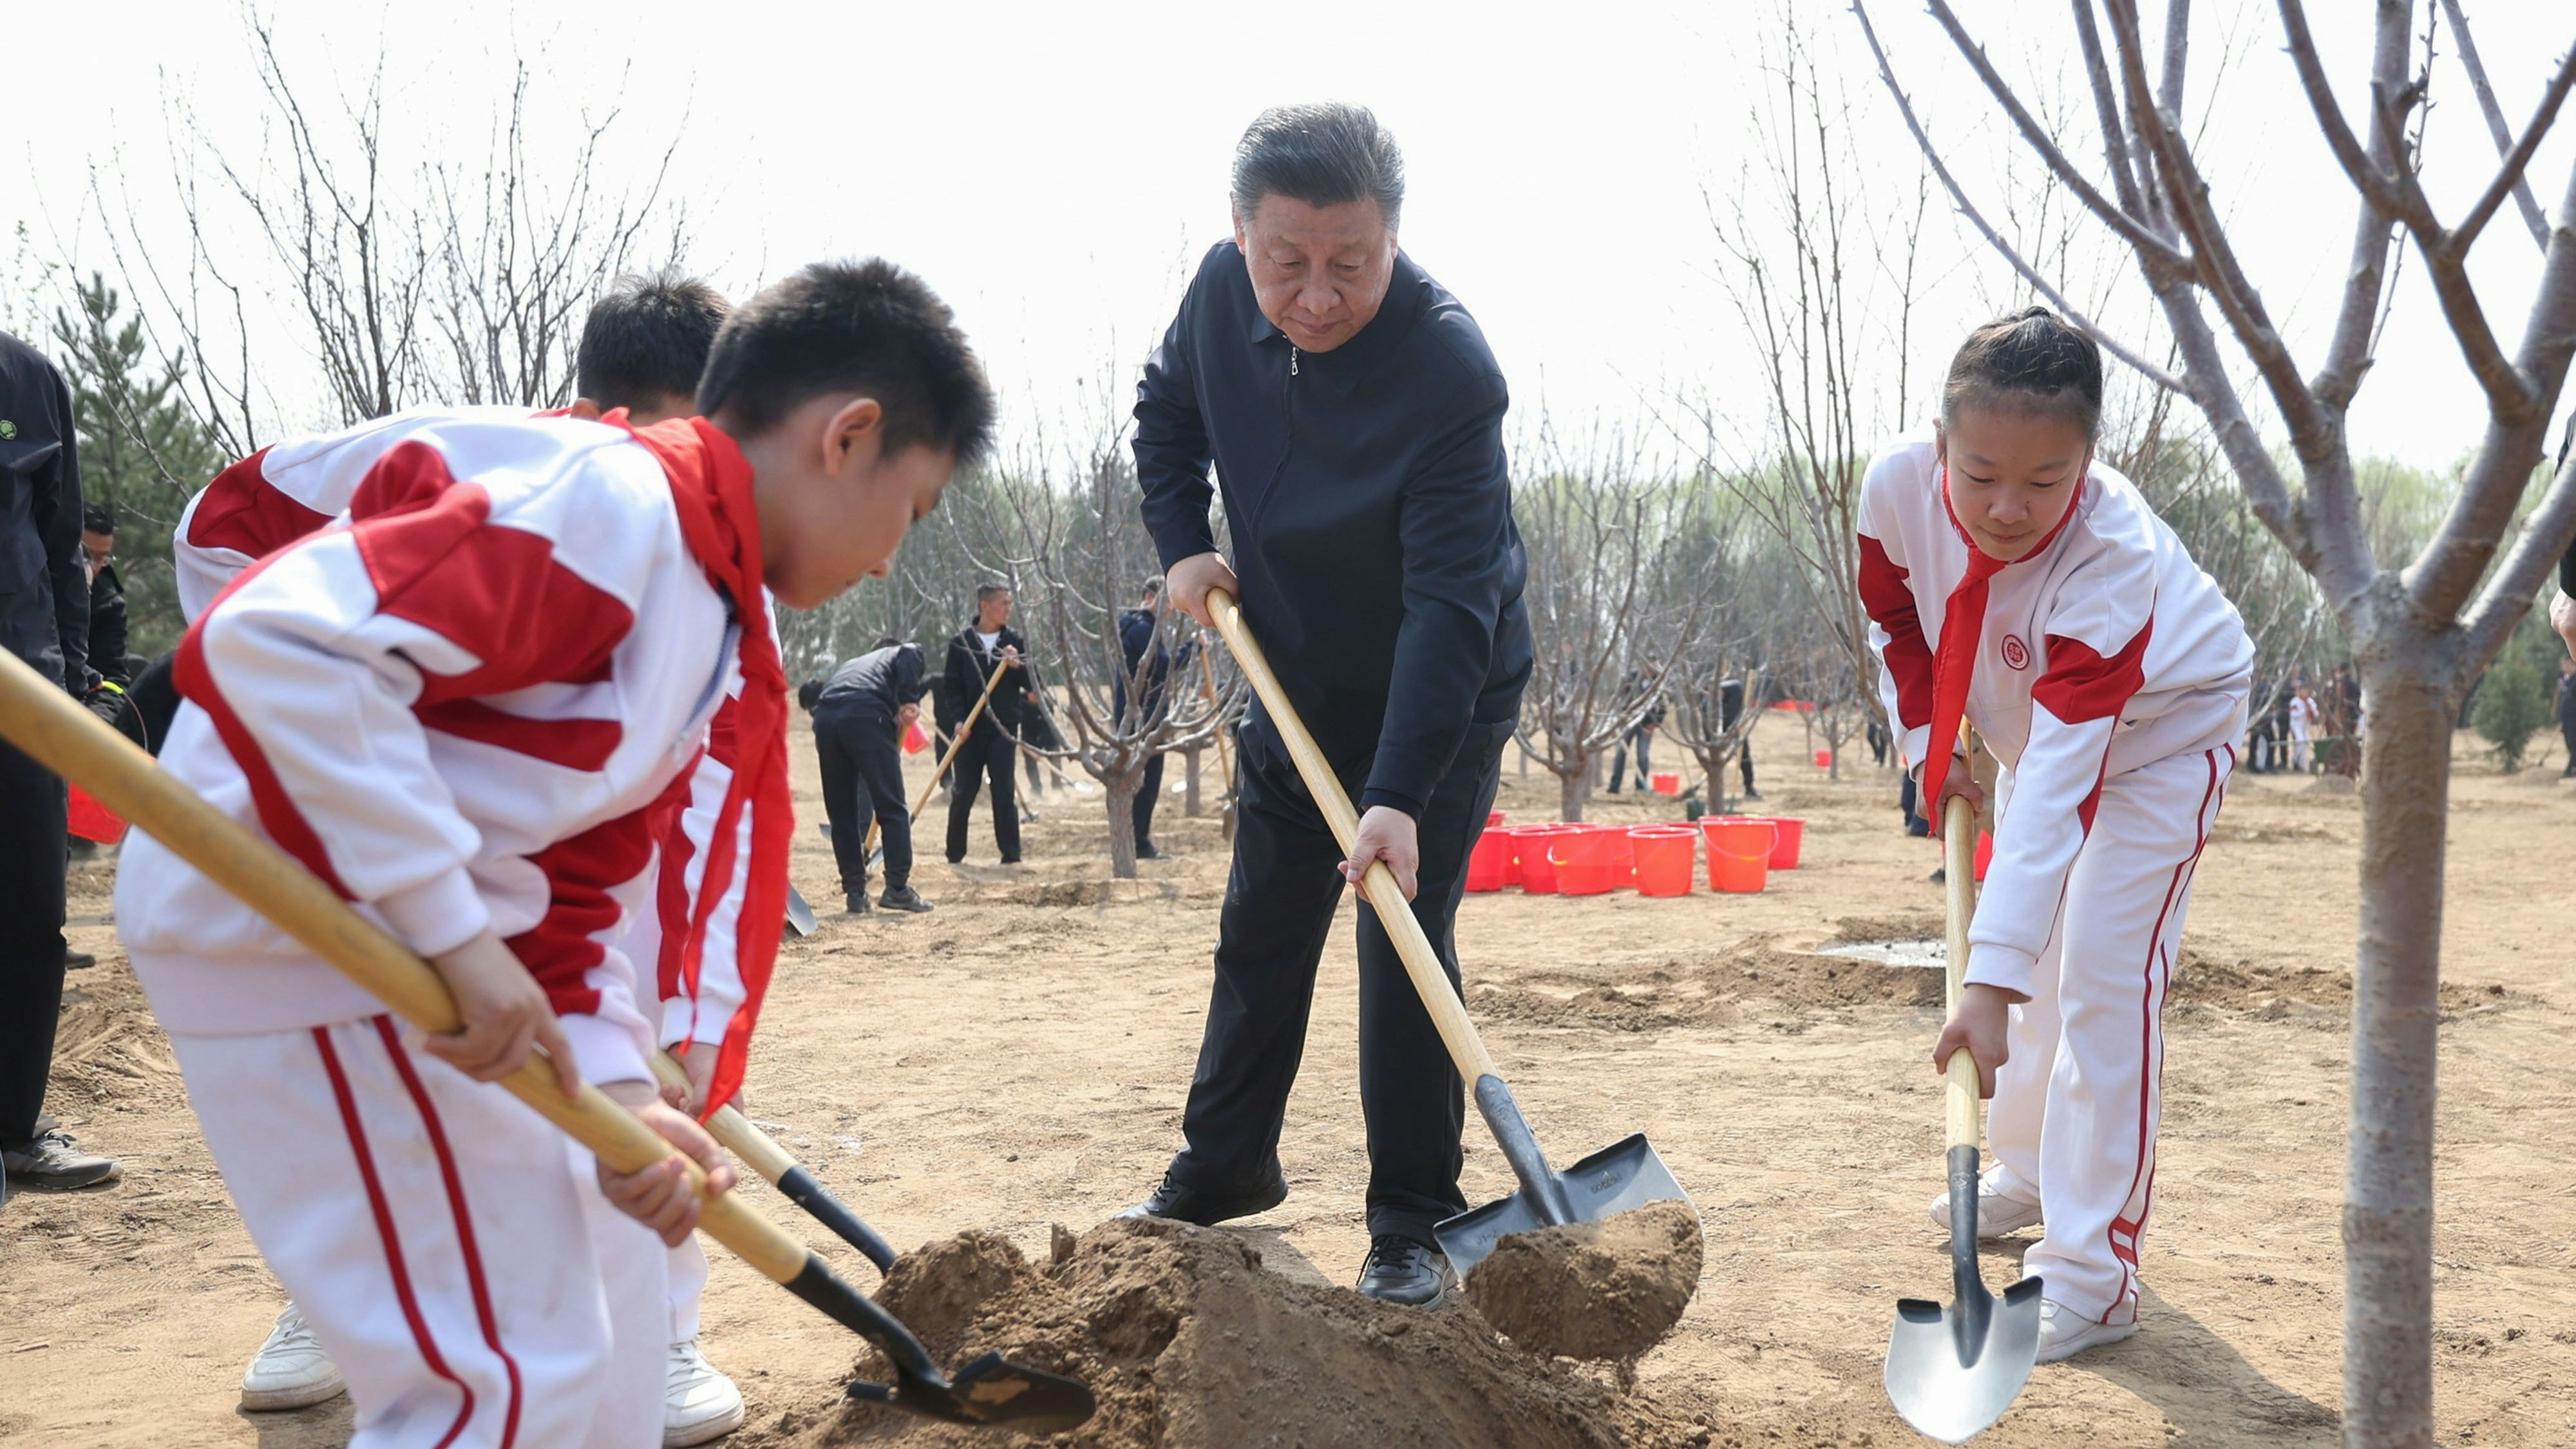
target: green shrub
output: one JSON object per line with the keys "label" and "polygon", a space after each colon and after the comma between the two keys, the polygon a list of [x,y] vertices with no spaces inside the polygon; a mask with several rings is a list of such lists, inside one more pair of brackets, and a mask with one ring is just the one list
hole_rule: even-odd
{"label": "green shrub", "polygon": [[2526,618],[2479,683],[2471,717],[2472,728],[2492,746],[2499,768],[2512,773],[2520,768],[2531,737],[2551,722],[2555,700],[2556,671],[2553,651],[2562,646],[2556,636],[2530,616]]}

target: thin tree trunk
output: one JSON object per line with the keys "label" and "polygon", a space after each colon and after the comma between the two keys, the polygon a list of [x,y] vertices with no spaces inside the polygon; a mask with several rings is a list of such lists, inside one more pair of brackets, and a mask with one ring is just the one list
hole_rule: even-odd
{"label": "thin tree trunk", "polygon": [[1198,818],[1201,813],[1201,765],[1203,746],[1193,745],[1184,751],[1186,772],[1185,777],[1184,811],[1187,818]]}
{"label": "thin tree trunk", "polygon": [[2352,1090],[2343,1237],[2346,1261],[2344,1442],[2348,1449],[2431,1449],[2432,1393],[2432,1194],[2436,1092],[2439,963],[2452,711],[2447,666],[2432,640],[2417,635],[2363,665],[2369,729],[2364,745],[2361,900],[2352,1028]]}
{"label": "thin tree trunk", "polygon": [[1582,822],[1584,806],[1589,794],[1591,772],[1598,762],[1598,756],[1575,753],[1560,776],[1561,794],[1560,820],[1569,823]]}
{"label": "thin tree trunk", "polygon": [[1104,781],[1113,878],[1137,879],[1138,871],[1133,812],[1142,777],[1141,763]]}

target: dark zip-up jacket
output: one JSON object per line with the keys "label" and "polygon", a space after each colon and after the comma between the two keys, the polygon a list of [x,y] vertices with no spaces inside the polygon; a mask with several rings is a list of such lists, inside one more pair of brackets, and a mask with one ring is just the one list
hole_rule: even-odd
{"label": "dark zip-up jacket", "polygon": [[50,360],[9,334],[0,333],[0,646],[76,695],[87,690],[89,591],[80,538],[83,513],[71,392]]}
{"label": "dark zip-up jacket", "polygon": [[[1113,678],[1113,709],[1122,726],[1141,726],[1159,722],[1164,710],[1168,680],[1173,668],[1186,669],[1195,660],[1196,639],[1184,639],[1177,652],[1159,642],[1159,618],[1151,609],[1137,608],[1121,613],[1118,626],[1125,669]],[[1141,669],[1142,710],[1134,720],[1128,718],[1128,676],[1140,674],[1139,665],[1151,650],[1151,661]]]}
{"label": "dark zip-up jacket", "polygon": [[113,562],[102,564],[88,580],[89,622],[85,644],[88,666],[101,683],[114,684],[120,691],[132,684],[126,660],[128,636],[128,610]]}
{"label": "dark zip-up jacket", "polygon": [[999,650],[1017,649],[1022,665],[1018,678],[1006,680],[994,687],[984,717],[1004,729],[1017,737],[1027,690],[1034,689],[1034,676],[1028,669],[1026,642],[1006,625],[998,634],[992,654],[984,650],[977,630],[970,624],[950,640],[935,706],[935,718],[942,734],[952,736],[983,693],[992,670],[1001,666]]}
{"label": "dark zip-up jacket", "polygon": [[1508,390],[1478,327],[1460,303],[1399,251],[1387,297],[1368,325],[1331,353],[1302,353],[1260,313],[1243,256],[1230,240],[1209,252],[1139,385],[1134,446],[1146,520],[1165,568],[1212,549],[1210,462],[1223,496],[1246,617],[1304,720],[1336,763],[1369,762],[1361,806],[1388,805],[1418,816],[1472,724],[1513,719],[1532,661],[1522,594],[1527,562],[1513,519],[1501,427]]}
{"label": "dark zip-up jacket", "polygon": [[905,643],[869,652],[840,665],[823,684],[815,705],[862,709],[889,722],[898,717],[901,706],[918,702],[928,689],[926,658],[918,644]]}

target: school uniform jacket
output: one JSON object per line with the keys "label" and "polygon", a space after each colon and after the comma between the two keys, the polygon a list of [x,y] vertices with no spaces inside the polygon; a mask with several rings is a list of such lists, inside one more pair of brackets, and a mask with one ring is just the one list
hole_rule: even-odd
{"label": "school uniform jacket", "polygon": [[[180,651],[177,674],[199,708],[182,709],[160,762],[219,809],[260,830],[417,951],[435,956],[489,928],[501,935],[546,990],[592,1080],[638,1079],[648,1030],[625,963],[608,960],[673,787],[696,762],[737,653],[738,627],[728,603],[684,543],[668,479],[653,453],[614,426],[485,410],[389,419],[245,460],[263,476],[349,482],[347,514],[243,571],[200,617]],[[232,1034],[295,1029],[372,1015],[384,1007],[148,837],[137,835],[120,868],[118,919],[159,1017],[173,1033]]]}
{"label": "school uniform jacket", "polygon": [[[2056,537],[1993,576],[1964,712],[2012,775],[1971,937],[1967,980],[2028,995],[2036,961],[2051,934],[2068,873],[2091,827],[2104,780],[2163,758],[2230,746],[2243,727],[2252,666],[2252,646],[2236,610],[2129,481],[2097,461]],[[1966,571],[1971,545],[1950,511],[1929,437],[1903,441],[1878,454],[1865,476],[1859,521],[1860,591],[1871,621],[1870,644],[1880,663],[1881,699],[1911,766],[1955,742],[1931,740],[1935,665],[1948,598]]]}
{"label": "school uniform jacket", "polygon": [[[324,527],[346,511],[374,462],[431,419],[501,424],[528,420],[528,410],[508,407],[446,409],[424,407],[372,420],[336,434],[276,445],[232,465],[188,501],[174,535],[175,574],[183,617],[192,624],[218,594],[252,563]],[[678,961],[719,806],[732,776],[731,713],[740,688],[738,659],[729,672],[726,696],[684,795],[675,794],[654,824],[662,861],[673,867],[634,912],[629,944],[639,976],[650,971],[661,995],[662,1039],[669,1046],[716,1038],[747,996],[735,949],[735,929],[750,871],[737,868],[710,918],[695,994],[688,990]],[[736,861],[749,861],[748,815],[740,824]]]}

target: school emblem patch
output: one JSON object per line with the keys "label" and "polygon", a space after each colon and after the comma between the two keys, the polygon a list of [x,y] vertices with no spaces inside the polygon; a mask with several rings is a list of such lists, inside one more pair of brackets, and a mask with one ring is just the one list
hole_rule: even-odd
{"label": "school emblem patch", "polygon": [[2000,652],[2005,663],[2014,670],[2026,670],[2030,664],[2030,655],[2026,645],[2017,635],[2007,634],[2001,642]]}
{"label": "school emblem patch", "polygon": [[0,441],[7,441],[16,439],[18,431],[16,424],[11,420],[0,417]]}

